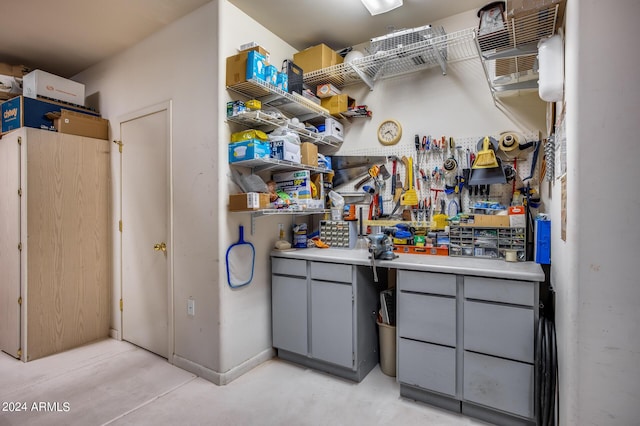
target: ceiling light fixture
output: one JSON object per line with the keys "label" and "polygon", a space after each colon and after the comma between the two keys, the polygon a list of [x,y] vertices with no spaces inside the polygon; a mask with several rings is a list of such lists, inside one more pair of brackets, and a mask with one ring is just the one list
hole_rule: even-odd
{"label": "ceiling light fixture", "polygon": [[361,0],[364,5],[368,10],[372,16],[388,12],[399,7],[403,5],[403,0]]}

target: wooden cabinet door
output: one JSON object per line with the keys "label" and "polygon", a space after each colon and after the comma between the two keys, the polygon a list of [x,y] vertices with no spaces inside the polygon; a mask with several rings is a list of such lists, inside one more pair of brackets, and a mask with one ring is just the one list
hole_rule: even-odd
{"label": "wooden cabinet door", "polygon": [[20,252],[19,248],[20,238],[20,176],[21,146],[17,141],[22,139],[22,131],[17,131],[3,137],[0,141],[0,269],[2,276],[0,283],[0,349],[14,357],[19,357],[18,352],[20,348],[20,306],[18,302],[20,295]]}

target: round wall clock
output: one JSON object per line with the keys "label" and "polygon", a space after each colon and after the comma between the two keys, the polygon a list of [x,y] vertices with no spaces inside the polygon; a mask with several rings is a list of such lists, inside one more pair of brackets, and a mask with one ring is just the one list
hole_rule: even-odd
{"label": "round wall clock", "polygon": [[384,145],[393,145],[399,142],[402,134],[402,128],[400,124],[397,120],[389,119],[382,121],[378,128],[377,134],[379,142]]}

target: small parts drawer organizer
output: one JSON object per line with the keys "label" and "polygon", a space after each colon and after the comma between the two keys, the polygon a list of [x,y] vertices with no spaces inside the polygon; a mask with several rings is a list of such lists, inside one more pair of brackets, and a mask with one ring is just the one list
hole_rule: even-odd
{"label": "small parts drawer organizer", "polygon": [[525,228],[492,228],[461,226],[452,226],[450,229],[450,256],[457,256],[490,258],[525,261]]}

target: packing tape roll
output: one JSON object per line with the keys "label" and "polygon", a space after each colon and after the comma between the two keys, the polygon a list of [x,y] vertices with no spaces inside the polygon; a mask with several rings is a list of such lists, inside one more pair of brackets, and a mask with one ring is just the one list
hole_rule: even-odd
{"label": "packing tape roll", "polygon": [[503,152],[509,156],[515,149],[515,151],[519,150],[520,141],[518,136],[514,133],[505,133],[500,136],[499,143],[499,149]]}
{"label": "packing tape roll", "polygon": [[505,260],[508,262],[516,262],[518,261],[517,256],[517,252],[516,250],[508,249],[506,250],[505,251]]}

